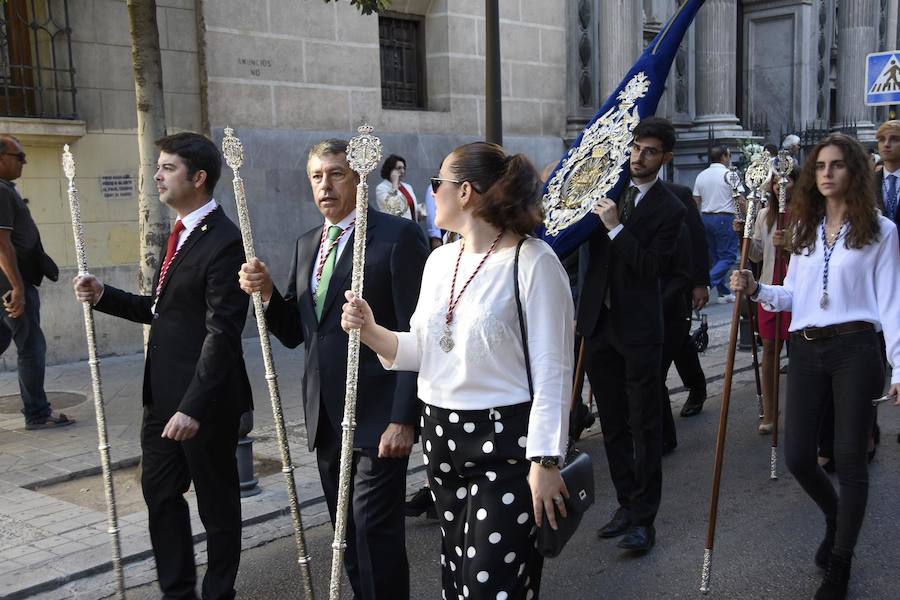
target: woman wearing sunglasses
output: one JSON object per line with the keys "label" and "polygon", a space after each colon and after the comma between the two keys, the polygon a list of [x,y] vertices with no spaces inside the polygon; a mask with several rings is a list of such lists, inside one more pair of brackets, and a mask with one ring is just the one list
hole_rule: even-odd
{"label": "woman wearing sunglasses", "polygon": [[[573,350],[573,303],[566,274],[555,254],[542,240],[524,239],[541,221],[539,174],[523,155],[508,156],[500,146],[481,142],[460,146],[444,159],[438,176],[432,180],[436,206],[436,225],[460,233],[462,239],[434,250],[426,264],[419,298],[409,332],[392,332],[376,324],[367,303],[348,292],[342,323],[345,330],[360,329],[362,342],[374,350],[388,369],[418,371],[418,392],[425,405],[422,426],[424,458],[442,529],[442,579],[445,598],[496,599],[538,598],[543,560],[535,547],[536,526],[556,527],[557,514],[565,516],[563,498],[569,496],[558,470],[566,447]],[[522,340],[515,294],[514,263],[518,259],[518,285],[528,339]],[[529,391],[523,342],[528,345],[534,394]]]}
{"label": "woman wearing sunglasses", "polygon": [[[732,290],[749,294],[771,311],[791,311],[791,354],[785,424],[786,460],[788,468],[825,515],[826,533],[814,557],[817,566],[828,568],[815,600],[842,600],[847,594],[851,561],[866,508],[868,488],[867,445],[875,413],[872,401],[883,393],[884,368],[877,331],[882,328],[892,369],[890,395],[900,392],[900,304],[894,299],[900,287],[900,262],[897,258],[897,226],[877,211],[872,172],[865,152],[857,141],[843,134],[832,134],[816,144],[804,166],[791,201],[792,257],[783,286],[757,284],[749,270],[732,273]],[[824,406],[831,396],[834,404],[834,458],[840,487],[837,492],[817,460],[817,433]]]}

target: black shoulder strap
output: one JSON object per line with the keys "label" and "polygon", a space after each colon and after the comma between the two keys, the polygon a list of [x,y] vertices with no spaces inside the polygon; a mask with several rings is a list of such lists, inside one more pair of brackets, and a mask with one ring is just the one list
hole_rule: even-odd
{"label": "black shoulder strap", "polygon": [[514,281],[515,297],[517,308],[524,355],[526,372],[530,395],[533,400],[534,392],[529,353],[525,323],[521,300],[518,276],[520,251],[522,246],[528,238],[524,236],[518,243],[516,247],[513,272],[514,276]]}

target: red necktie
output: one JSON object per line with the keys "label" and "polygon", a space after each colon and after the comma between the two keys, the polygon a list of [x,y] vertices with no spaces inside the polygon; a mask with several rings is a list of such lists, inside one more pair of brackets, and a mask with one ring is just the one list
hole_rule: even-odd
{"label": "red necktie", "polygon": [[157,296],[159,293],[164,283],[170,264],[176,253],[180,234],[185,228],[181,219],[177,219],[167,243],[167,251],[163,263],[160,274],[159,282],[157,288]]}

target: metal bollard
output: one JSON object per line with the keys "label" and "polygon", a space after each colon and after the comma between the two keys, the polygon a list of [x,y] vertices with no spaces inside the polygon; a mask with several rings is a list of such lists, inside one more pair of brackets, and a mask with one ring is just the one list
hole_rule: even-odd
{"label": "metal bollard", "polygon": [[253,439],[248,436],[253,427],[253,411],[247,411],[241,415],[239,426],[239,438],[236,453],[237,464],[240,486],[240,494],[241,498],[250,497],[261,493],[261,489],[255,476],[252,448]]}

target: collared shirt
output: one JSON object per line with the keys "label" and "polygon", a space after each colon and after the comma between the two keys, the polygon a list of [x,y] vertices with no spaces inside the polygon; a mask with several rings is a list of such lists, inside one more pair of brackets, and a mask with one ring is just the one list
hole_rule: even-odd
{"label": "collared shirt", "polygon": [[884,216],[879,216],[878,222],[880,239],[859,249],[846,249],[843,236],[836,244],[829,262],[828,297],[829,305],[824,310],[820,305],[823,289],[824,254],[822,241],[818,238],[813,252],[792,256],[786,277],[782,286],[759,284],[758,300],[769,312],[792,311],[792,317],[789,331],[796,332],[808,327],[821,327],[854,321],[868,321],[884,333],[887,357],[893,368],[891,383],[900,383],[900,304],[893,299],[900,286],[900,263],[897,259],[898,231],[896,225]]}
{"label": "collared shirt", "polygon": [[[344,232],[339,239],[336,249],[335,265],[339,259],[344,249],[355,228],[351,223],[355,222],[357,214],[355,209],[338,223],[332,223],[326,219],[323,225],[324,232],[333,225],[339,226]],[[319,248],[311,275],[310,284],[310,289],[313,294],[317,292],[318,282],[317,274],[318,266],[323,259],[322,253],[327,251],[330,245],[326,240],[326,244],[320,244]]]}
{"label": "collared shirt", "polygon": [[[622,192],[624,197],[630,187],[636,187],[638,192],[634,200],[634,208],[636,209],[639,203],[650,189],[659,180],[659,175],[658,171],[653,180],[645,183],[639,184],[631,180],[628,187]],[[623,228],[623,224],[619,224],[607,233],[611,241]]]}
{"label": "collared shirt", "polygon": [[[882,192],[882,201],[885,208],[885,216],[890,219],[894,218],[895,214],[887,214],[888,209],[891,205],[888,198],[889,186],[888,177],[892,175],[896,177],[895,190],[895,195],[900,195],[900,168],[892,172],[883,169]],[[896,211],[898,206],[900,206],[900,202],[896,202],[894,198],[894,210]]]}
{"label": "collared shirt", "polygon": [[[728,167],[721,163],[714,163],[698,174],[695,180],[693,195],[701,198],[700,213],[725,213],[734,214],[735,210],[731,187],[725,180],[725,175],[728,171]],[[743,192],[742,184],[737,190]]]}
{"label": "collared shirt", "polygon": [[436,226],[435,221],[436,206],[431,186],[429,184],[424,195],[426,212],[427,217],[426,224],[426,232],[430,238],[434,238],[441,239],[442,235],[440,229]]}

